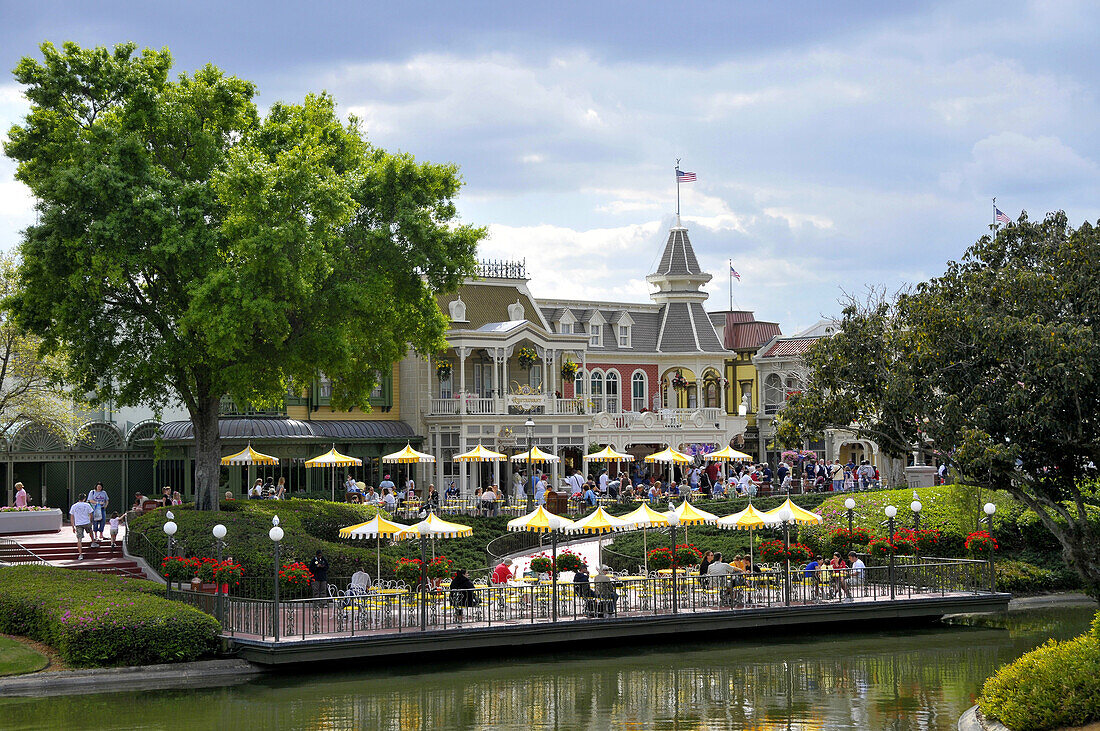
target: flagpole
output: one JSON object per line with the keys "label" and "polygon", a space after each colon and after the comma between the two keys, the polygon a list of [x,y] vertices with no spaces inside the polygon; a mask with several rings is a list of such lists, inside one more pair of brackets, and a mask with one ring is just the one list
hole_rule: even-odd
{"label": "flagpole", "polygon": [[992,203],[993,211],[992,209],[993,223],[992,225],[994,238],[995,238],[997,230],[996,207],[996,199],[994,196],[992,199]]}
{"label": "flagpole", "polygon": [[728,260],[729,268],[728,276],[729,278],[729,309],[732,313],[733,309],[732,284],[733,278],[732,271],[733,273],[732,259]]}
{"label": "flagpole", "polygon": [[680,160],[678,157],[676,161],[675,175],[676,181],[677,203],[676,216],[677,214],[677,226],[680,226],[680,185],[679,164]]}

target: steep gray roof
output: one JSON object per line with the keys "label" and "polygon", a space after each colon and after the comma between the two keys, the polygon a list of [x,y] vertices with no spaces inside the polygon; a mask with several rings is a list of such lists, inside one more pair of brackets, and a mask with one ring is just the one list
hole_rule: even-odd
{"label": "steep gray roof", "polygon": [[667,275],[700,275],[701,270],[687,234],[686,229],[675,227],[670,230],[668,239],[659,264],[654,274]]}

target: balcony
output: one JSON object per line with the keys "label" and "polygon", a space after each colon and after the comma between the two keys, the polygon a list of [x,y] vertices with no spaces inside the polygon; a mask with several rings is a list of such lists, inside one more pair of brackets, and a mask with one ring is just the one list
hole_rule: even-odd
{"label": "balcony", "polygon": [[586,410],[583,399],[556,398],[551,395],[538,395],[508,396],[503,398],[483,397],[473,393],[464,395],[456,394],[450,398],[434,398],[430,400],[428,416],[454,416],[462,413],[461,403],[465,401],[465,415],[494,415],[543,414],[576,415],[584,414]]}
{"label": "balcony", "polygon": [[726,416],[721,408],[708,407],[693,409],[663,409],[658,411],[636,412],[632,411],[616,413],[600,412],[593,417],[593,428],[621,430],[713,428],[724,424]]}

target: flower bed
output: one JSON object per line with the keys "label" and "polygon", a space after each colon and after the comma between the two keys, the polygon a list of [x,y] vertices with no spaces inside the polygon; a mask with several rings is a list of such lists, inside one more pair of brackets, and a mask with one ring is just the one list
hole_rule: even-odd
{"label": "flower bed", "polygon": [[26,636],[54,647],[66,662],[75,667],[122,666],[191,661],[212,655],[216,648],[219,625],[214,618],[189,606],[162,598],[163,587],[148,581],[42,566],[13,566],[0,571],[0,632]]}
{"label": "flower bed", "polygon": [[61,530],[63,516],[61,509],[35,506],[24,508],[0,508],[0,535],[57,532]]}

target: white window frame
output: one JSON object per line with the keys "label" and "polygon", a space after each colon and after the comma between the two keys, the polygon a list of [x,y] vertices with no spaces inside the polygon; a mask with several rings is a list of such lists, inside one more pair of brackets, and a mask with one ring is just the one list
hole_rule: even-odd
{"label": "white window frame", "polygon": [[590,322],[588,325],[588,334],[590,347],[602,347],[602,323]]}
{"label": "white window frame", "polygon": [[[608,369],[604,375],[604,388],[605,410],[611,413],[617,413],[621,411],[621,378],[619,372],[613,369]],[[610,385],[614,383],[614,393],[612,395]]]}
{"label": "white window frame", "polygon": [[630,325],[620,324],[618,327],[618,344],[620,348],[632,348],[631,340],[632,334]]}
{"label": "white window frame", "polygon": [[[639,412],[647,407],[648,401],[648,378],[646,372],[640,369],[634,371],[631,376],[631,405],[632,411]],[[635,393],[635,385],[641,383],[641,397]]]}
{"label": "white window frame", "polygon": [[604,412],[604,375],[601,369],[592,370],[589,377],[589,397],[594,404],[594,409],[596,413]]}

